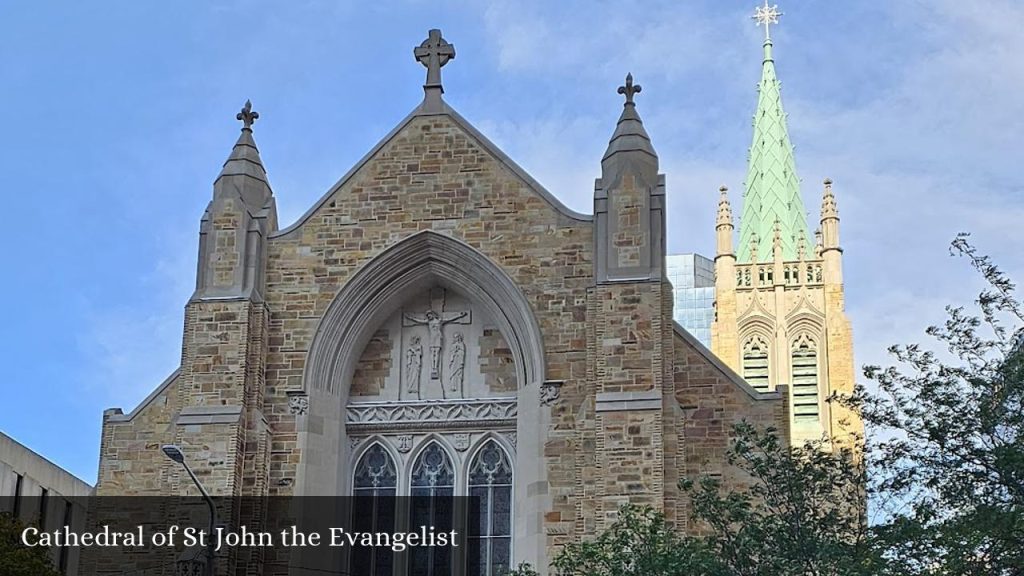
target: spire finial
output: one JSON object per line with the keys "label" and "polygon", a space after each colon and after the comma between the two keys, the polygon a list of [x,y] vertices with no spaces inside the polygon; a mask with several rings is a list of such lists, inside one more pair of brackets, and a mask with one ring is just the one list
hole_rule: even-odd
{"label": "spire finial", "polygon": [[453,45],[444,40],[439,29],[431,29],[428,33],[428,38],[413,50],[416,60],[427,68],[427,76],[424,90],[438,89],[443,93],[440,69],[451,59],[455,58],[455,49]]}
{"label": "spire finial", "polygon": [[823,182],[824,188],[821,212],[821,218],[827,218],[838,217],[838,211],[834,194],[832,190],[833,181],[827,177]]}
{"label": "spire finial", "polygon": [[723,184],[719,189],[720,193],[720,197],[718,205],[717,225],[732,224],[732,211],[730,202],[728,198],[728,188]]}
{"label": "spire finial", "polygon": [[259,117],[259,113],[252,110],[252,106],[251,101],[247,99],[241,111],[236,115],[236,119],[243,122],[243,126],[242,130],[251,130],[251,126]]}
{"label": "spire finial", "polygon": [[752,17],[756,22],[758,26],[764,26],[765,30],[766,40],[770,40],[770,24],[778,24],[779,18],[783,13],[779,11],[777,5],[768,6],[768,0],[765,0],[764,5],[756,8],[755,13]]}
{"label": "spire finial", "polygon": [[638,84],[634,85],[631,73],[628,73],[625,81],[625,85],[618,87],[617,93],[620,94],[625,95],[626,98],[625,105],[635,105],[634,100],[634,96],[642,91],[642,87]]}

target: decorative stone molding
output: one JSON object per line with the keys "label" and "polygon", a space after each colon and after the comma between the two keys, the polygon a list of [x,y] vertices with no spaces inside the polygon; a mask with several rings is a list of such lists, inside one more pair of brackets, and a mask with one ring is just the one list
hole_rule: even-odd
{"label": "decorative stone molding", "polygon": [[470,433],[457,433],[452,436],[452,443],[455,449],[461,452],[465,451],[469,448],[470,442]]}
{"label": "decorative stone molding", "polygon": [[475,400],[435,400],[404,402],[363,402],[349,404],[346,408],[346,427],[351,430],[392,430],[396,428],[415,429],[468,428],[491,429],[501,427],[514,426],[518,411],[516,398],[496,398]]}
{"label": "decorative stone molding", "polygon": [[219,405],[217,406],[188,406],[183,408],[176,418],[176,424],[179,426],[186,426],[210,424],[236,424],[240,422],[242,417],[242,407],[237,405]]}
{"label": "decorative stone molding", "polygon": [[662,405],[662,394],[656,390],[650,390],[641,392],[616,392],[600,393],[596,395],[595,411],[599,412],[650,410],[660,409]]}
{"label": "decorative stone molding", "polygon": [[560,390],[565,381],[550,380],[545,382],[540,386],[539,393],[539,402],[541,406],[550,406],[557,400],[560,398]]}
{"label": "decorative stone molding", "polygon": [[517,432],[508,432],[503,435],[513,449],[517,448]]}
{"label": "decorative stone molding", "polygon": [[397,450],[402,453],[407,453],[412,449],[413,439],[412,435],[400,435],[395,438],[395,442]]}
{"label": "decorative stone molding", "polygon": [[308,395],[300,391],[287,391],[288,401],[289,413],[293,415],[305,415],[308,413],[309,401]]}

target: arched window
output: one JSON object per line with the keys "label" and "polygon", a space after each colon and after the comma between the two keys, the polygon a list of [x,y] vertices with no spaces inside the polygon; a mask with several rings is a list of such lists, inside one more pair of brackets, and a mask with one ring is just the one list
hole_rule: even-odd
{"label": "arched window", "polygon": [[[363,453],[356,466],[353,483],[353,530],[364,532],[393,532],[395,524],[395,501],[397,473],[395,463],[390,454],[380,444],[374,444]],[[394,555],[388,548],[354,547],[351,556],[351,571],[352,575],[383,576],[392,576]]]}
{"label": "arched window", "polygon": [[504,450],[493,440],[489,440],[476,455],[469,468],[468,491],[473,508],[470,515],[467,557],[467,576],[499,576],[508,572],[511,565],[512,489],[512,467]]}
{"label": "arched window", "polygon": [[[433,527],[436,532],[447,532],[453,530],[453,493],[455,477],[452,461],[447,452],[436,442],[431,442],[420,453],[413,464],[411,474],[411,505],[410,530],[418,531],[421,526]],[[450,547],[440,547],[418,546],[410,549],[410,575],[415,576],[450,576],[453,567]]]}
{"label": "arched window", "polygon": [[792,397],[792,407],[795,422],[817,422],[819,418],[818,375],[818,361],[815,343],[805,335],[796,340],[792,349],[792,374],[793,378]]}
{"label": "arched window", "polygon": [[753,336],[746,341],[743,350],[743,377],[750,385],[760,392],[766,392],[769,388],[769,349],[767,343],[759,336]]}

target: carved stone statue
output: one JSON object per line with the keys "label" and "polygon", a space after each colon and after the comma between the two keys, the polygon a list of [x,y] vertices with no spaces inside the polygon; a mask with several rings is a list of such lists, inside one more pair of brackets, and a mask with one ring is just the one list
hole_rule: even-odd
{"label": "carved stone statue", "polygon": [[443,314],[429,308],[422,317],[405,313],[403,318],[413,325],[427,325],[431,358],[431,379],[440,379],[441,352],[443,344],[442,327],[447,324],[459,321],[468,316],[469,312],[450,313]]}
{"label": "carved stone statue", "polygon": [[453,341],[449,357],[448,366],[448,393],[458,394],[461,393],[464,377],[466,354],[466,347],[461,333],[458,332],[453,335]]}
{"label": "carved stone statue", "polygon": [[415,394],[419,392],[420,388],[420,384],[422,361],[422,347],[419,336],[413,336],[411,340],[411,344],[407,349],[405,355],[406,379],[406,392]]}

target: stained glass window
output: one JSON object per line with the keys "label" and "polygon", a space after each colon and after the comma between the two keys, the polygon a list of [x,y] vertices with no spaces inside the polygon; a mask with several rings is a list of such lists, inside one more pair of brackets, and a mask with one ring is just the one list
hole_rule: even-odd
{"label": "stained glass window", "polygon": [[[379,444],[375,444],[366,450],[359,460],[355,470],[353,485],[353,530],[367,532],[393,532],[395,524],[395,500],[397,475],[395,463],[390,454]],[[393,555],[388,548],[353,547],[352,551],[350,573],[356,576],[392,576],[393,568]]]}
{"label": "stained glass window", "polygon": [[512,468],[505,452],[495,441],[489,440],[476,455],[469,469],[468,494],[472,497],[467,550],[467,576],[500,576],[508,572],[511,562],[512,490]]}
{"label": "stained glass window", "polygon": [[[421,526],[432,527],[438,533],[453,530],[453,496],[455,476],[453,463],[447,452],[437,442],[430,442],[416,458],[411,471],[411,498],[410,531],[419,531]],[[431,547],[421,546],[410,549],[410,575],[415,576],[450,576],[453,567],[450,547]]]}

